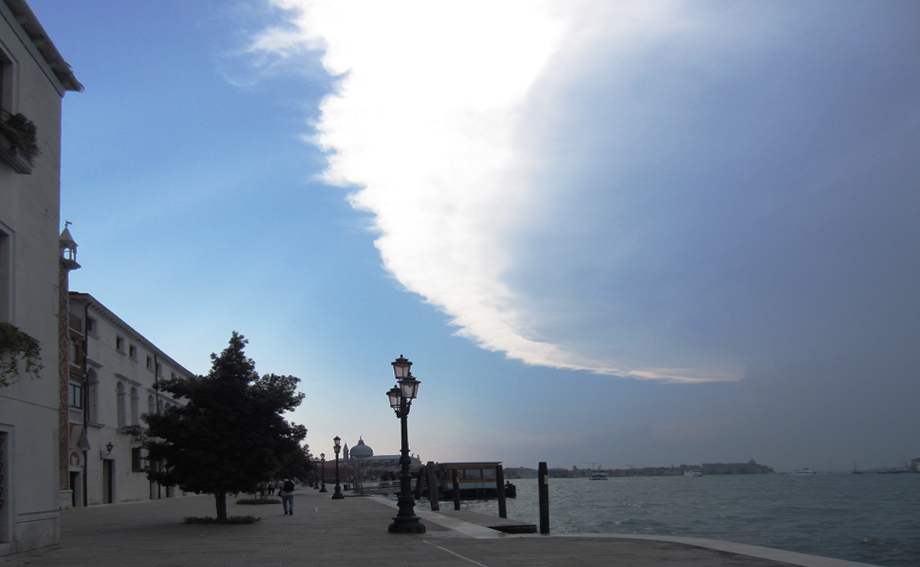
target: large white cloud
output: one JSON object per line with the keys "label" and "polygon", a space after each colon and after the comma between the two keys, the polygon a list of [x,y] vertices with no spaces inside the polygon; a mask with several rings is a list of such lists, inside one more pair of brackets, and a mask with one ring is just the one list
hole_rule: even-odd
{"label": "large white cloud", "polygon": [[354,188],[352,205],[372,213],[380,235],[376,243],[387,269],[406,287],[445,311],[464,337],[530,364],[681,381],[738,379],[747,363],[784,353],[849,351],[865,339],[864,326],[890,326],[885,335],[915,331],[915,307],[903,308],[913,295],[903,277],[916,267],[916,198],[910,181],[919,171],[905,148],[917,141],[918,106],[904,85],[917,85],[916,65],[905,56],[916,43],[903,15],[868,9],[864,3],[746,4],[659,2],[320,2],[277,0],[289,13],[289,26],[268,31],[253,45],[256,51],[287,56],[304,47],[321,50],[325,69],[339,77],[338,90],[323,101],[315,140],[330,152],[326,180]]}

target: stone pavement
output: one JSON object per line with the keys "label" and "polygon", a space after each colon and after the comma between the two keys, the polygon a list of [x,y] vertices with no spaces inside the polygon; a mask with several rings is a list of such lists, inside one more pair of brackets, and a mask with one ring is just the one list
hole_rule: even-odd
{"label": "stone pavement", "polygon": [[296,492],[294,516],[283,515],[281,505],[237,506],[234,499],[228,499],[228,515],[255,515],[262,521],[249,525],[186,525],[181,520],[187,516],[214,516],[214,499],[208,495],[62,510],[62,535],[60,547],[0,558],[0,566],[15,565],[66,567],[185,566],[207,565],[230,566],[342,565],[381,566],[486,567],[524,566],[533,567],[595,567],[606,566],[642,567],[664,565],[700,567],[775,567],[786,565],[813,567],[855,566],[860,564],[756,547],[709,540],[644,538],[636,536],[566,536],[508,535],[416,507],[428,530],[423,534],[389,534],[387,528],[396,511],[394,502],[372,497],[349,497],[343,500],[330,500],[330,494],[303,487]]}

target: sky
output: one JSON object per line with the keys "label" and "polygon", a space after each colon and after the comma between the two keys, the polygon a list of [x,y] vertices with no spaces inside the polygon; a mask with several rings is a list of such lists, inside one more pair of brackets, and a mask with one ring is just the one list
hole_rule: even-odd
{"label": "sky", "polygon": [[331,454],[334,435],[353,447],[361,436],[379,455],[399,452],[399,425],[384,396],[394,382],[390,361],[405,354],[422,385],[409,417],[410,449],[425,461],[503,461],[506,467],[637,467],[755,460],[783,472],[808,466],[823,472],[896,465],[920,455],[916,424],[920,361],[920,158],[920,5],[912,0],[718,1],[549,1],[379,2],[264,0],[124,2],[117,0],[30,0],[30,5],[86,90],[64,96],[61,214],[80,247],[70,289],[91,294],[192,373],[205,374],[234,331],[242,333],[259,372],[296,375],[307,398],[289,418],[306,426],[311,452]]}

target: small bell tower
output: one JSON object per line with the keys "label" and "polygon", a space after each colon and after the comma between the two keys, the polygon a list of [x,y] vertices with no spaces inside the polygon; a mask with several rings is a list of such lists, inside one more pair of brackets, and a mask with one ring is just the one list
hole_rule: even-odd
{"label": "small bell tower", "polygon": [[68,227],[71,223],[67,221],[59,239],[61,256],[61,260],[67,271],[72,271],[82,267],[76,262],[77,250],[77,245],[70,234]]}

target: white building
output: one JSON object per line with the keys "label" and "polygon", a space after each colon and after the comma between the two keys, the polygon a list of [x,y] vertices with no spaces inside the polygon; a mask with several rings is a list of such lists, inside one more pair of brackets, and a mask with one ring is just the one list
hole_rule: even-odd
{"label": "white building", "polygon": [[132,426],[144,426],[140,416],[147,413],[158,413],[180,402],[157,389],[158,381],[170,378],[188,378],[194,375],[167,355],[89,294],[71,292],[69,323],[69,441],[67,467],[71,496],[69,505],[80,506],[144,500],[174,496],[177,492],[175,487],[165,487],[148,481],[144,470],[147,466],[146,454]]}
{"label": "white building", "polygon": [[[59,379],[61,327],[61,282],[66,282],[68,270],[78,267],[74,259],[65,260],[60,257],[59,238],[61,116],[62,98],[66,91],[81,91],[81,86],[24,0],[0,0],[0,322],[10,324],[40,342],[42,368],[36,375],[14,375],[10,384],[0,388],[0,556],[57,544],[59,540],[60,457],[59,414],[62,394],[66,394]],[[0,344],[0,358],[8,360],[10,343]]]}

